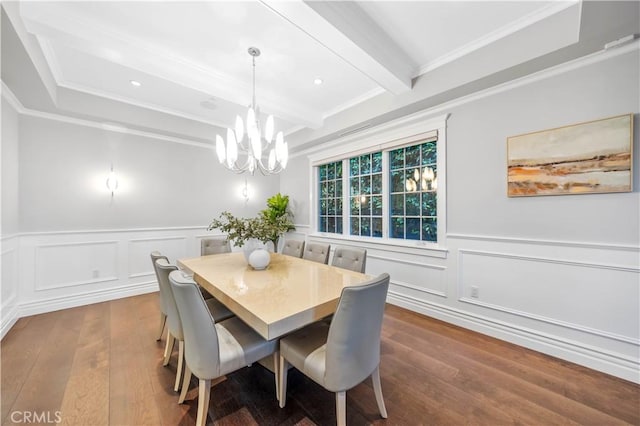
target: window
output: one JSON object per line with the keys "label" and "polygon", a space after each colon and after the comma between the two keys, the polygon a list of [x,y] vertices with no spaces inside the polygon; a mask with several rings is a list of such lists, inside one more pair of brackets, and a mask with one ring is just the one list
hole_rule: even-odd
{"label": "window", "polygon": [[342,174],[343,164],[341,160],[318,167],[319,214],[318,231],[341,234],[343,229],[343,192],[342,188],[343,184],[343,172]]}
{"label": "window", "polygon": [[313,195],[317,200],[318,210],[314,212],[313,225],[318,237],[358,240],[362,243],[398,245],[405,247],[417,247],[446,252],[446,197],[445,148],[447,115],[426,119],[429,113],[425,112],[399,119],[355,135],[348,135],[333,142],[329,148],[309,156],[315,178]]}
{"label": "window", "polygon": [[350,213],[350,234],[363,236],[382,237],[383,233],[382,200],[382,151],[371,154],[366,154],[349,159]]}
{"label": "window", "polygon": [[390,237],[414,240],[437,242],[437,141],[427,142],[389,151],[390,194],[389,198],[390,214]]}

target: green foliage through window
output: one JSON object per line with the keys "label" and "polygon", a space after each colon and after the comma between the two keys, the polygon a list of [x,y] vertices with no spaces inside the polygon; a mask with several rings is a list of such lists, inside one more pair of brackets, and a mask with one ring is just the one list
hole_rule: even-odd
{"label": "green foliage through window", "polygon": [[343,215],[343,203],[342,198],[343,194],[342,185],[342,161],[338,161],[320,166],[318,168],[318,186],[319,216],[318,229],[321,232],[338,233],[343,233],[342,221]]}
{"label": "green foliage through window", "polygon": [[[352,157],[344,160],[318,166],[318,231],[325,232],[377,238],[387,237],[399,239],[437,242],[437,140],[426,140],[412,145],[391,150],[368,153]],[[343,231],[343,215],[347,215],[346,227]],[[343,166],[346,172],[343,178]]]}

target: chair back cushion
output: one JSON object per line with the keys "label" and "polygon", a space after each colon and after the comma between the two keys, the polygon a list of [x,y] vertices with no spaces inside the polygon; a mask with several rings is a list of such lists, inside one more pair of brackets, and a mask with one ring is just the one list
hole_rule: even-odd
{"label": "chair back cushion", "polygon": [[354,248],[336,247],[332,261],[332,266],[336,266],[341,268],[363,273],[365,272],[366,264],[366,249]]}
{"label": "chair back cushion", "polygon": [[282,254],[300,258],[303,256],[305,242],[300,240],[296,240],[290,239],[292,240],[286,240],[282,249]]}
{"label": "chair back cushion", "polygon": [[305,246],[303,257],[305,259],[317,262],[327,264],[328,262],[330,250],[330,244],[312,243],[307,243]]}
{"label": "chair back cushion", "polygon": [[176,339],[183,340],[182,326],[171,287],[169,281],[169,274],[178,269],[175,265],[169,264],[166,259],[160,259],[156,261],[156,267],[158,271],[158,279],[161,297],[164,293],[164,297],[166,304],[166,310],[168,328],[170,332]]}
{"label": "chair back cushion", "polygon": [[220,371],[220,361],[218,337],[214,321],[208,309],[204,299],[195,282],[189,278],[185,277],[181,271],[174,271],[168,276],[183,326],[185,349],[185,360],[190,369],[196,377],[206,379],[219,377]]}
{"label": "chair back cushion", "polygon": [[201,240],[201,255],[203,256],[216,254],[227,253],[231,253],[231,248],[229,240],[225,237],[219,238],[205,238]]}
{"label": "chair back cushion", "polygon": [[[165,259],[168,263],[168,258],[157,251],[150,252],[150,257],[152,262],[153,268],[158,284],[159,286],[159,276],[157,267],[155,262],[159,259]],[[167,304],[164,293],[160,290],[160,308],[162,313],[167,314],[167,307],[166,309]]]}
{"label": "chair back cushion", "polygon": [[389,285],[389,275],[385,273],[361,285],[345,287],[342,292],[338,306],[331,323],[327,339],[326,356],[325,387],[329,390],[335,392],[343,391],[351,388],[362,382],[373,372],[380,362],[380,342],[381,328],[386,298]]}

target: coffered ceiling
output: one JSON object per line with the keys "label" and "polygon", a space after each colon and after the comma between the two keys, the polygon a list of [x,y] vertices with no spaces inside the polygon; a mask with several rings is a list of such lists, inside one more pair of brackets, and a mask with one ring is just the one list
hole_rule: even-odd
{"label": "coffered ceiling", "polygon": [[[231,126],[236,114],[245,112],[252,94],[252,64],[247,49],[253,45],[263,52],[256,60],[256,97],[263,113],[274,113],[277,127],[290,135],[305,129],[320,129],[330,117],[384,94],[402,98],[414,90],[417,78],[425,78],[472,57],[476,64],[462,73],[457,84],[464,84],[576,43],[579,38],[581,3],[573,1],[385,1],[317,2],[264,0],[252,1],[136,2],[132,1],[4,2],[3,7],[36,68],[53,104],[68,113],[95,116],[135,128],[137,122],[79,103],[77,99],[100,99],[197,123],[221,128]],[[3,81],[11,79],[11,70],[6,71],[3,57]],[[132,79],[141,83],[139,87],[131,85]]]}

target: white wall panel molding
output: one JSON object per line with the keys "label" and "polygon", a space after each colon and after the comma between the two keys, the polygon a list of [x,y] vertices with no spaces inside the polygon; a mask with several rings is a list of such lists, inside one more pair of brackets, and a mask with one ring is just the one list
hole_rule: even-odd
{"label": "white wall panel molding", "polygon": [[15,323],[18,319],[18,310],[17,306],[18,292],[18,250],[19,238],[12,236],[7,236],[2,238],[2,250],[0,254],[1,270],[0,303],[0,340]]}
{"label": "white wall panel molding", "polygon": [[[447,297],[446,292],[433,290],[429,288],[420,287],[406,282],[395,280],[391,280],[391,285],[396,286],[402,287],[408,289],[423,293],[426,293],[445,298]],[[393,290],[389,290],[390,293],[393,293]],[[402,294],[397,292],[394,294]]]}
{"label": "white wall panel molding", "polygon": [[190,231],[206,229],[206,226],[201,225],[197,226],[171,227],[138,228],[108,229],[73,230],[52,231],[44,232],[31,232],[21,233],[16,236],[24,237],[45,237],[61,235],[107,234],[128,233],[145,233],[152,232],[150,233],[169,231]]}
{"label": "white wall panel molding", "polygon": [[640,346],[640,339],[620,335],[582,326],[571,323],[529,313],[487,303],[468,297],[461,297],[459,301],[471,304],[485,308],[503,312],[525,318],[527,318],[552,324],[560,327],[573,329],[585,333],[634,345]]}
{"label": "white wall panel molding", "polygon": [[118,241],[83,241],[79,242],[70,242],[35,245],[35,276],[34,291],[38,292],[64,288],[96,284],[118,280],[118,268],[117,264],[118,252]]}
{"label": "white wall panel molding", "polygon": [[433,295],[444,298],[448,298],[448,291],[446,275],[446,266],[442,265],[427,263],[415,257],[408,257],[390,256],[382,252],[367,252],[367,273],[375,275],[381,273],[386,272],[391,275],[391,284],[406,289],[408,294],[416,294]]}
{"label": "white wall panel molding", "polygon": [[433,269],[441,271],[447,270],[445,266],[431,264],[427,264],[422,262],[411,260],[405,258],[395,257],[381,256],[383,255],[367,254],[368,259],[376,259],[381,261],[385,261],[394,263],[398,263],[425,268]]}
{"label": "white wall panel molding", "polygon": [[579,242],[569,241],[549,240],[525,238],[508,237],[484,235],[466,234],[461,234],[449,233],[446,237],[453,239],[508,243],[513,243],[537,245],[583,248],[591,249],[614,250],[627,251],[640,253],[640,246],[614,244],[590,242]]}
{"label": "white wall panel molding", "polygon": [[[629,321],[636,318],[640,309],[640,291],[637,286],[640,270],[635,266],[626,266],[592,262],[567,260],[560,257],[546,257],[481,250],[460,249],[458,253],[457,280],[459,301],[499,311],[520,317],[555,325],[565,330],[569,329],[637,345],[640,343],[640,326],[637,321]],[[623,299],[618,294],[626,294]]]}
{"label": "white wall panel molding", "polygon": [[62,296],[52,297],[42,300],[38,300],[21,303],[19,305],[19,316],[21,317],[59,310],[117,299],[158,291],[156,280],[142,283],[132,284],[82,293],[75,293]]}
{"label": "white wall panel molding", "polygon": [[0,339],[4,338],[6,334],[17,321],[19,318],[19,313],[17,303],[17,299],[14,295],[14,297],[8,300],[3,300],[2,306],[0,308],[1,315],[0,330]]}
{"label": "white wall panel molding", "polygon": [[461,249],[458,254],[462,255],[467,254],[472,255],[492,257],[502,258],[510,260],[518,260],[545,263],[550,263],[585,268],[608,269],[625,272],[640,274],[640,268],[633,266],[627,266],[590,262],[583,262],[566,260],[555,258],[549,258],[533,256],[519,255],[489,251],[475,250]]}
{"label": "white wall panel molding", "polygon": [[185,235],[173,236],[164,236],[130,239],[128,242],[128,261],[129,278],[135,278],[149,276],[153,276],[154,272],[150,261],[149,254],[153,251],[158,251],[167,256],[171,262],[175,262],[175,259],[187,256],[188,248],[188,237]]}
{"label": "white wall panel molding", "polygon": [[[154,250],[161,250],[173,263],[178,258],[199,256],[200,252],[198,236],[204,237],[203,226],[186,226],[181,227],[25,233],[9,238],[3,238],[3,263],[15,264],[14,273],[19,279],[15,289],[15,298],[4,297],[2,301],[2,333],[6,332],[20,317],[156,291],[158,288],[148,254]],[[10,269],[3,267],[3,290],[6,294],[5,278]],[[19,257],[20,258],[8,263],[8,256]],[[14,306],[5,306],[12,302]]]}
{"label": "white wall panel molding", "polygon": [[607,350],[597,346],[587,345],[579,341],[570,340],[512,323],[499,320],[486,316],[409,296],[390,290],[387,301],[392,304],[450,323],[526,347],[541,352],[577,363],[640,384],[640,377],[638,373],[640,366],[639,358],[621,353]]}

